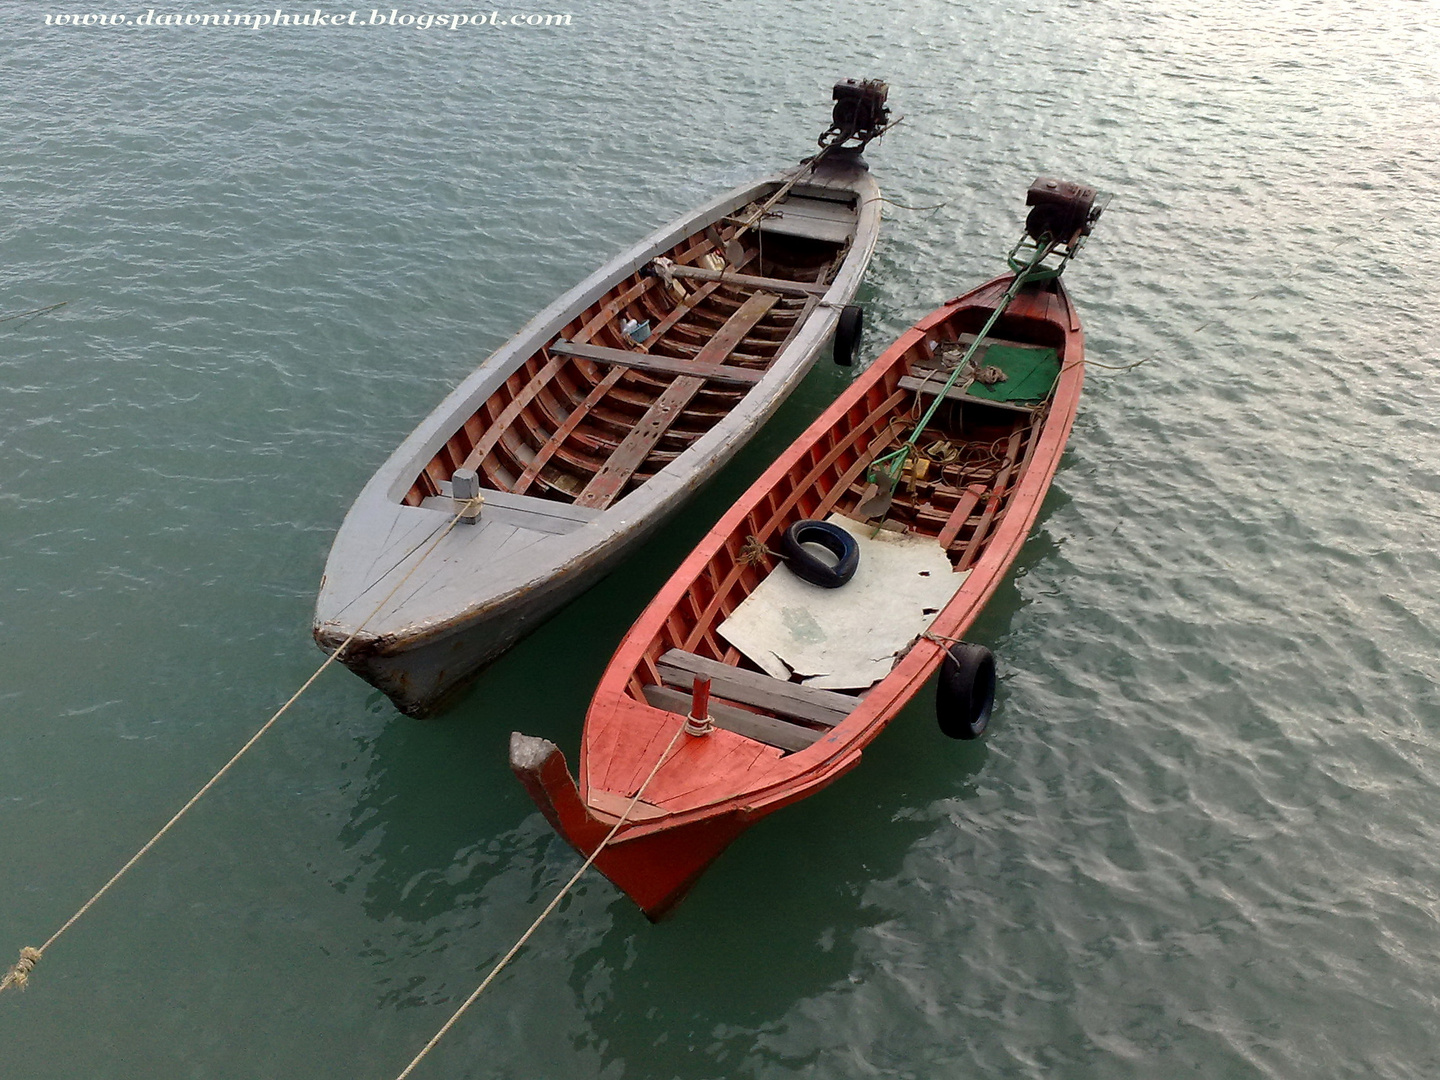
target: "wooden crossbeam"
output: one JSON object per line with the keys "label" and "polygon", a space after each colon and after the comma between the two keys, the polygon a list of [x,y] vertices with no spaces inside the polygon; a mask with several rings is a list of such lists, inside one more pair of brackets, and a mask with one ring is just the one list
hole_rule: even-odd
{"label": "wooden crossbeam", "polygon": [[670,272],[676,277],[730,284],[749,289],[761,289],[771,292],[807,296],[819,296],[828,291],[829,285],[812,282],[803,282],[736,273],[730,270],[714,271],[705,268],[675,265]]}
{"label": "wooden crossbeam", "polygon": [[732,365],[707,364],[691,359],[664,356],[591,345],[558,341],[549,346],[553,354],[576,357],[669,375],[690,375],[711,381],[751,387],[760,380],[764,372]]}
{"label": "wooden crossbeam", "polygon": [[696,676],[712,680],[712,693],[741,704],[757,706],[782,715],[795,717],[833,727],[847,716],[860,703],[858,698],[836,692],[782,681],[765,674],[742,669],[678,649],[670,649],[658,659],[659,672],[665,684],[687,690]]}
{"label": "wooden crossbeam", "polygon": [[[737,706],[725,704],[712,698],[707,709],[710,720],[718,727],[784,750],[795,751],[805,749],[826,733],[782,720],[750,712]],[[692,694],[669,687],[651,684],[644,687],[645,699],[651,706],[684,716],[689,715],[692,705]]]}
{"label": "wooden crossbeam", "polygon": [[575,341],[588,342],[607,324],[635,300],[655,286],[657,279],[653,277],[643,277],[639,281],[603,305],[595,316],[588,320],[574,336]]}

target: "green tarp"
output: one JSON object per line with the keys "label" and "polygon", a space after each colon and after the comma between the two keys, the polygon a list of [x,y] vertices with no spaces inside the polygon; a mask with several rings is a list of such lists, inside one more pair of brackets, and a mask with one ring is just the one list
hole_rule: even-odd
{"label": "green tarp", "polygon": [[985,400],[1008,402],[1039,401],[1048,397],[1062,368],[1056,352],[1052,349],[990,345],[981,360],[982,365],[998,367],[1008,378],[989,387],[976,381],[967,388],[966,395]]}

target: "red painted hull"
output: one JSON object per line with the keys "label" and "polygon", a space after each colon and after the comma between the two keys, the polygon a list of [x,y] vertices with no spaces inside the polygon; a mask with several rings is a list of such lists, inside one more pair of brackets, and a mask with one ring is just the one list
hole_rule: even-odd
{"label": "red painted hull", "polygon": [[[713,630],[766,575],[741,552],[750,536],[766,542],[795,520],[837,512],[854,516],[868,463],[888,446],[892,418],[911,415],[912,403],[899,380],[940,345],[976,332],[1012,281],[1006,275],[953,300],[917,323],[883,353],[730,509],[679,568],[625,637],[601,680],[586,718],[578,786],[556,751],[540,765],[511,762],[551,822],[578,850],[588,854],[601,842],[643,784],[642,800],[597,861],[599,868],[653,919],[670,910],[739,832],[772,811],[813,793],[858,764],[862,750],[935,673],[947,652],[942,640],[962,637],[1003,579],[1033,525],[1067,441],[1083,385],[1083,336],[1078,317],[1058,279],[1022,289],[990,336],[1055,349],[1062,366],[1050,398],[1026,417],[976,407],[981,421],[994,424],[1009,455],[984,492],[964,506],[943,503],[954,486],[938,479],[927,502],[895,510],[914,516],[905,529],[936,537],[956,567],[971,571],[954,596],[883,680],[854,696],[851,711],[831,727],[740,703],[740,710],[804,733],[798,744],[719,729],[704,737],[682,736],[657,770],[656,764],[684,719],[657,691],[665,677],[661,657],[682,655],[738,668],[744,661]],[[971,418],[954,421],[959,428],[977,427]]]}

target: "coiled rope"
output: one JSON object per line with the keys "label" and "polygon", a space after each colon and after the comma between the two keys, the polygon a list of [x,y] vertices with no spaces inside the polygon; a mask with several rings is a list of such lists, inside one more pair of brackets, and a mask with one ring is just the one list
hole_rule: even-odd
{"label": "coiled rope", "polygon": [[434,538],[429,547],[383,599],[343,642],[281,707],[180,810],[39,948],[22,947],[19,960],[0,981],[0,993],[13,985],[23,990],[26,986],[31,972],[49,948],[84,915],[144,856],[160,841],[181,818],[213,788],[240,759],[279,719],[360,634],[368,623],[383,609],[478,499],[468,501]]}
{"label": "coiled rope", "polygon": [[426,1056],[439,1042],[509,963],[595,861],[626,822],[660,768],[667,761],[685,729],[682,723],[614,826],[571,878],[464,1002],[395,1079],[405,1080]]}

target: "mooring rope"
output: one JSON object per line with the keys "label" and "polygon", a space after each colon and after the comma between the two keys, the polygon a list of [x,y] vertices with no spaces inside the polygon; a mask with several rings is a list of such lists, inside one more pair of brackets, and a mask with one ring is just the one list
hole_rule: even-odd
{"label": "mooring rope", "polygon": [[201,798],[211,790],[255,743],[260,739],[359,635],[365,627],[391,600],[477,500],[469,500],[434,539],[430,546],[375,608],[281,707],[180,810],[39,948],[22,947],[19,960],[0,981],[0,993],[12,985],[24,990],[31,972],[49,948],[99,901],[134,865],[140,861]]}
{"label": "mooring rope", "polygon": [[411,1073],[457,1022],[515,956],[586,872],[627,821],[649,784],[669,757],[686,728],[682,723],[614,826],[577,871],[465,1001],[395,1079],[405,1080]]}
{"label": "mooring rope", "polygon": [[43,307],[10,313],[0,313],[0,323],[6,323],[17,320],[29,320],[46,313],[67,305],[69,301],[63,301]]}

